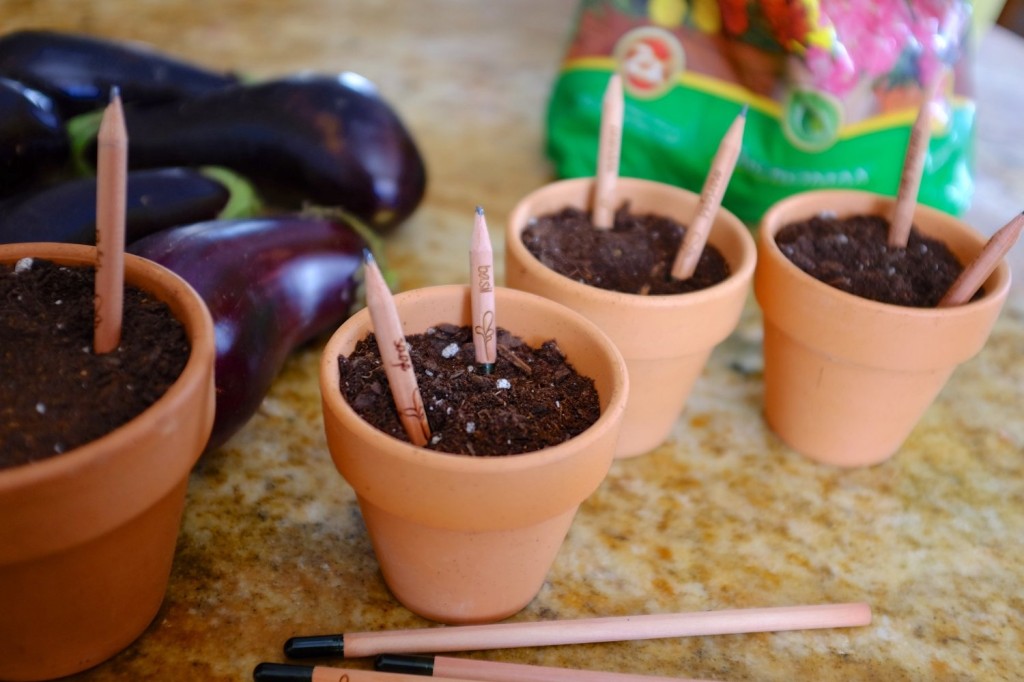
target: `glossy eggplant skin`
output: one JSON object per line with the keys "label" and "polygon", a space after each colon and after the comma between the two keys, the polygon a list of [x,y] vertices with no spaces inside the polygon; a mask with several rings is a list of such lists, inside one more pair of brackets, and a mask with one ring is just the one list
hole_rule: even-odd
{"label": "glossy eggplant skin", "polygon": [[103,107],[109,100],[111,87],[119,86],[123,102],[156,103],[197,96],[237,83],[239,79],[233,75],[214,72],[161,53],[137,43],[121,42],[77,34],[43,30],[23,30],[0,36],[0,75],[17,80],[50,96],[63,117],[68,117]]}
{"label": "glossy eggplant skin", "polygon": [[[196,170],[189,168],[169,168],[129,172],[127,179],[126,206],[126,242],[131,243],[156,231],[217,218],[230,199],[228,187]],[[36,241],[95,244],[97,180],[91,177],[65,182],[16,195],[0,203],[0,244]]]}
{"label": "glossy eggplant skin", "polygon": [[63,126],[63,120],[56,111],[51,100],[45,95],[13,80],[0,77],[0,197],[8,196],[45,179],[63,167],[69,159],[69,141]]}
{"label": "glossy eggplant skin", "polygon": [[[383,235],[413,212],[424,195],[427,171],[415,142],[394,110],[378,96],[375,86],[360,76],[349,73],[339,75],[305,74],[218,90],[205,96],[149,107],[126,107],[125,114],[130,143],[128,164],[133,168],[191,165],[214,165],[227,167],[249,178],[271,202],[293,209],[304,203],[341,207]],[[95,144],[85,152],[90,164],[95,157]]]}
{"label": "glossy eggplant skin", "polygon": [[210,221],[156,233],[129,246],[129,251],[164,265],[190,283],[208,305],[213,318],[216,337],[215,385],[216,389],[216,416],[208,450],[217,448],[246,423],[256,411],[290,353],[305,342],[336,327],[352,312],[361,280],[362,252],[369,244],[349,223],[321,218],[291,215],[226,221]]}

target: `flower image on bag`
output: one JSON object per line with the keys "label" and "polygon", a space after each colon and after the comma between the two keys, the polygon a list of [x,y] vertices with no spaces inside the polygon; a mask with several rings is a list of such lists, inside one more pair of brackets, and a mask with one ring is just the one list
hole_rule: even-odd
{"label": "flower image on bag", "polygon": [[620,175],[662,181],[699,191],[722,133],[743,105],[750,106],[743,151],[723,204],[747,222],[756,221],[770,204],[795,192],[824,188],[851,188],[895,195],[910,129],[931,83],[940,80],[932,110],[933,129],[918,201],[956,215],[967,209],[973,189],[970,155],[975,103],[967,90],[971,2],[959,0],[583,0],[547,110],[547,150],[559,177],[585,177],[595,173],[601,94],[612,72],[621,73],[627,95]]}

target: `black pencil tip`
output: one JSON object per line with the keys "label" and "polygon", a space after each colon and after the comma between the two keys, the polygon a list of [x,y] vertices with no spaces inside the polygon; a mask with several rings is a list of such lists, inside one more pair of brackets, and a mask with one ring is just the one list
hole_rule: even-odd
{"label": "black pencil tip", "polygon": [[313,666],[303,665],[271,663],[258,663],[253,672],[253,681],[258,682],[311,682],[313,678]]}
{"label": "black pencil tip", "polygon": [[435,657],[431,655],[389,654],[381,654],[375,658],[374,667],[375,671],[428,676],[432,676],[434,672]]}
{"label": "black pencil tip", "polygon": [[284,655],[289,658],[300,658],[333,657],[344,656],[344,635],[316,635],[312,636],[293,637],[287,640],[284,646]]}
{"label": "black pencil tip", "polygon": [[477,205],[475,211],[477,215],[479,215],[483,216],[484,214],[484,210],[481,206]]}
{"label": "black pencil tip", "polygon": [[368,248],[364,248],[363,251],[364,263],[369,264],[375,264],[375,260],[371,250]]}

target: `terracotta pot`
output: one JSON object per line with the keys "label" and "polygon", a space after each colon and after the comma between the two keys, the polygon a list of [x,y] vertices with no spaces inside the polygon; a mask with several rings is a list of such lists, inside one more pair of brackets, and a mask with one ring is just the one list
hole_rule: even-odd
{"label": "terracotta pot", "polygon": [[[886,304],[858,297],[820,282],[796,267],[778,248],[774,236],[784,226],[829,210],[841,217],[858,214],[889,215],[893,200],[867,192],[831,190],[799,194],[773,205],[763,218],[759,238],[759,258],[754,287],[764,316],[765,414],[768,425],[792,448],[814,460],[848,468],[881,463],[896,452],[958,364],[972,357],[982,348],[1008,294],[1010,271],[1004,261],[986,283],[984,298],[954,308],[916,308]],[[954,217],[925,206],[917,206],[913,222],[922,233],[944,241],[963,264],[971,261],[984,245],[985,238]]]}
{"label": "terracotta pot", "polygon": [[[214,408],[214,342],[212,320],[203,302],[182,279],[154,263],[126,255],[126,281],[163,299],[185,326],[193,348],[182,375],[161,398],[138,417],[93,442],[48,459],[0,471],[0,680],[40,680],[68,675],[100,663],[133,642],[156,615],[166,589],[181,518],[189,472],[202,451],[212,427]],[[10,263],[28,255],[68,265],[94,265],[95,247],[57,244],[0,245],[0,261]]]}
{"label": "terracotta pot", "polygon": [[[631,389],[617,455],[624,458],[648,452],[662,443],[669,434],[712,350],[735,329],[748,294],[755,263],[756,248],[748,229],[730,211],[720,210],[708,241],[721,251],[731,270],[729,278],[717,285],[701,291],[671,296],[646,296],[610,291],[586,285],[559,274],[542,264],[524,247],[520,235],[532,218],[570,207],[589,209],[594,182],[591,178],[562,180],[542,187],[520,200],[510,216],[506,233],[506,284],[510,287],[538,294],[578,311],[599,326],[611,338],[624,357],[629,371]],[[645,180],[620,178],[617,189],[619,201],[628,200],[632,212],[661,214],[685,224],[691,220],[699,196],[684,189]]]}
{"label": "terracotta pot", "polygon": [[[355,491],[383,575],[394,596],[409,609],[425,617],[447,623],[484,622],[500,619],[521,610],[538,592],[581,502],[599,486],[611,465],[629,384],[622,359],[610,341],[589,321],[556,303],[525,293],[497,287],[496,294],[497,323],[534,346],[553,338],[579,373],[593,379],[600,396],[601,415],[597,422],[578,436],[556,446],[529,453],[498,457],[473,457],[426,450],[388,435],[361,419],[340,394],[337,356],[350,354],[356,343],[372,331],[368,310],[361,310],[345,322],[327,343],[321,363],[320,376],[326,434],[331,455],[340,473]],[[413,290],[395,296],[405,334],[412,335],[439,323],[470,324],[469,287],[452,285]]]}

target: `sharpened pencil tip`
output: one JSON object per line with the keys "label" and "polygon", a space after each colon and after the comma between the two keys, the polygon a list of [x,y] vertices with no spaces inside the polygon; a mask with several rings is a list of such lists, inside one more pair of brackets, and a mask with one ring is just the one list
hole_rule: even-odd
{"label": "sharpened pencil tip", "polygon": [[475,210],[476,214],[482,216],[484,215],[484,211],[482,207],[482,206],[477,205]]}
{"label": "sharpened pencil tip", "polygon": [[109,101],[112,102],[120,98],[120,88],[117,84],[111,87],[109,95]]}
{"label": "sharpened pencil tip", "polygon": [[371,250],[367,248],[364,248],[363,253],[364,263],[368,265],[376,263]]}
{"label": "sharpened pencil tip", "polygon": [[744,104],[739,115],[741,117],[746,117],[748,113],[749,109],[749,104]]}

